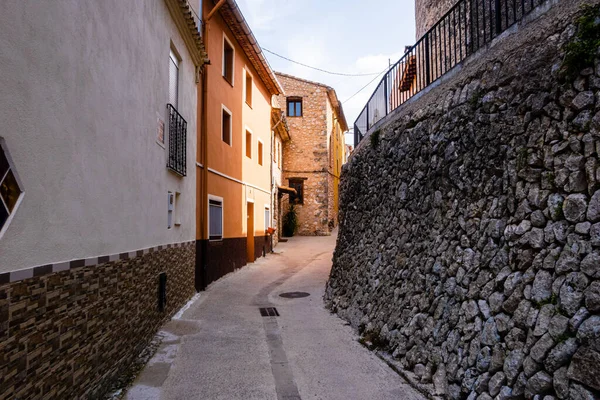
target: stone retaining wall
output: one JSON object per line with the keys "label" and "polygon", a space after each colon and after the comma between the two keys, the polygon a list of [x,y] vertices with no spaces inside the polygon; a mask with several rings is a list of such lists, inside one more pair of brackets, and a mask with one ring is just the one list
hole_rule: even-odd
{"label": "stone retaining wall", "polygon": [[327,305],[361,331],[365,341],[392,354],[406,372],[432,387],[434,394],[453,399],[532,398],[587,399],[600,398],[600,142],[600,63],[563,82],[560,72],[566,43],[572,40],[582,1],[557,1],[544,15],[506,34],[468,61],[437,87],[406,104],[380,130],[365,138],[344,169],[341,186],[340,232],[325,297]]}
{"label": "stone retaining wall", "polygon": [[[110,389],[113,382],[132,362],[151,340],[162,324],[194,295],[194,277],[195,243],[191,242],[154,248],[97,259],[98,265],[85,266],[89,260],[80,260],[34,268],[29,278],[0,284],[0,399],[45,399],[100,398]],[[167,303],[163,312],[158,309],[158,277],[161,272],[167,273]]]}

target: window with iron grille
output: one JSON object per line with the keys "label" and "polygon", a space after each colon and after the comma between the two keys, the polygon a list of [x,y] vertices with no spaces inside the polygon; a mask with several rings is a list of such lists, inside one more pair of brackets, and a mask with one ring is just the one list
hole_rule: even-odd
{"label": "window with iron grille", "polygon": [[167,167],[174,172],[182,176],[186,176],[186,150],[187,128],[187,123],[172,104],[168,104],[167,106],[169,114],[169,150]]}
{"label": "window with iron grille", "polygon": [[15,212],[23,191],[9,159],[8,154],[5,150],[3,145],[2,138],[0,138],[0,232],[2,232],[8,222],[11,215]]}
{"label": "window with iron grille", "polygon": [[297,204],[302,205],[303,203],[303,195],[304,179],[298,178],[290,178],[289,181],[289,186],[294,189],[296,190],[296,194],[290,194],[289,197],[290,204]]}

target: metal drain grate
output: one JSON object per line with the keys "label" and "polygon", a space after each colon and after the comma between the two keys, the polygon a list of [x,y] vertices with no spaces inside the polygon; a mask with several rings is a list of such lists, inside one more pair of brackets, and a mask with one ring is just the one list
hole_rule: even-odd
{"label": "metal drain grate", "polygon": [[272,307],[268,307],[270,308],[261,308],[259,309],[262,317],[272,317],[279,316],[279,314],[276,308]]}

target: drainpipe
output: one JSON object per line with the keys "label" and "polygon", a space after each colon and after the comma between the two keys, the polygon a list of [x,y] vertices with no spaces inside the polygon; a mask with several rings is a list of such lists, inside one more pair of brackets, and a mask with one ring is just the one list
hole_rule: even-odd
{"label": "drainpipe", "polygon": [[[271,184],[270,215],[271,221],[268,222],[270,227],[273,220],[274,210],[274,203],[273,199],[274,195],[274,189],[275,185],[273,173],[273,151],[275,144],[275,128],[277,125],[271,130],[271,140],[270,163],[270,180]],[[273,234],[270,235],[271,245],[271,252],[273,252]]]}
{"label": "drainpipe", "polygon": [[[201,268],[202,285],[201,289],[205,291],[207,284],[208,256],[208,215],[208,145],[207,141],[208,137],[207,126],[207,95],[208,71],[207,64],[204,64],[201,71],[202,73],[201,120],[201,139],[202,163],[204,167],[202,170],[201,199],[201,213],[200,211],[202,225],[201,234],[201,247],[202,251]],[[204,43],[208,43],[208,21],[203,22],[203,37]]]}

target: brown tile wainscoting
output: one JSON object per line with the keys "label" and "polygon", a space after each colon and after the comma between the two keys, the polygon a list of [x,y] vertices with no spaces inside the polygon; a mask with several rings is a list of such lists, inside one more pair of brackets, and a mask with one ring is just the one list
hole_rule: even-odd
{"label": "brown tile wainscoting", "polygon": [[[46,265],[0,275],[0,399],[17,398],[99,398],[109,390],[114,379],[127,368],[143,348],[147,345],[163,323],[167,320],[195,294],[194,275],[196,248],[194,241],[119,254]],[[159,275],[163,271],[167,276],[166,292],[167,302],[164,312],[158,310],[158,293]]]}

